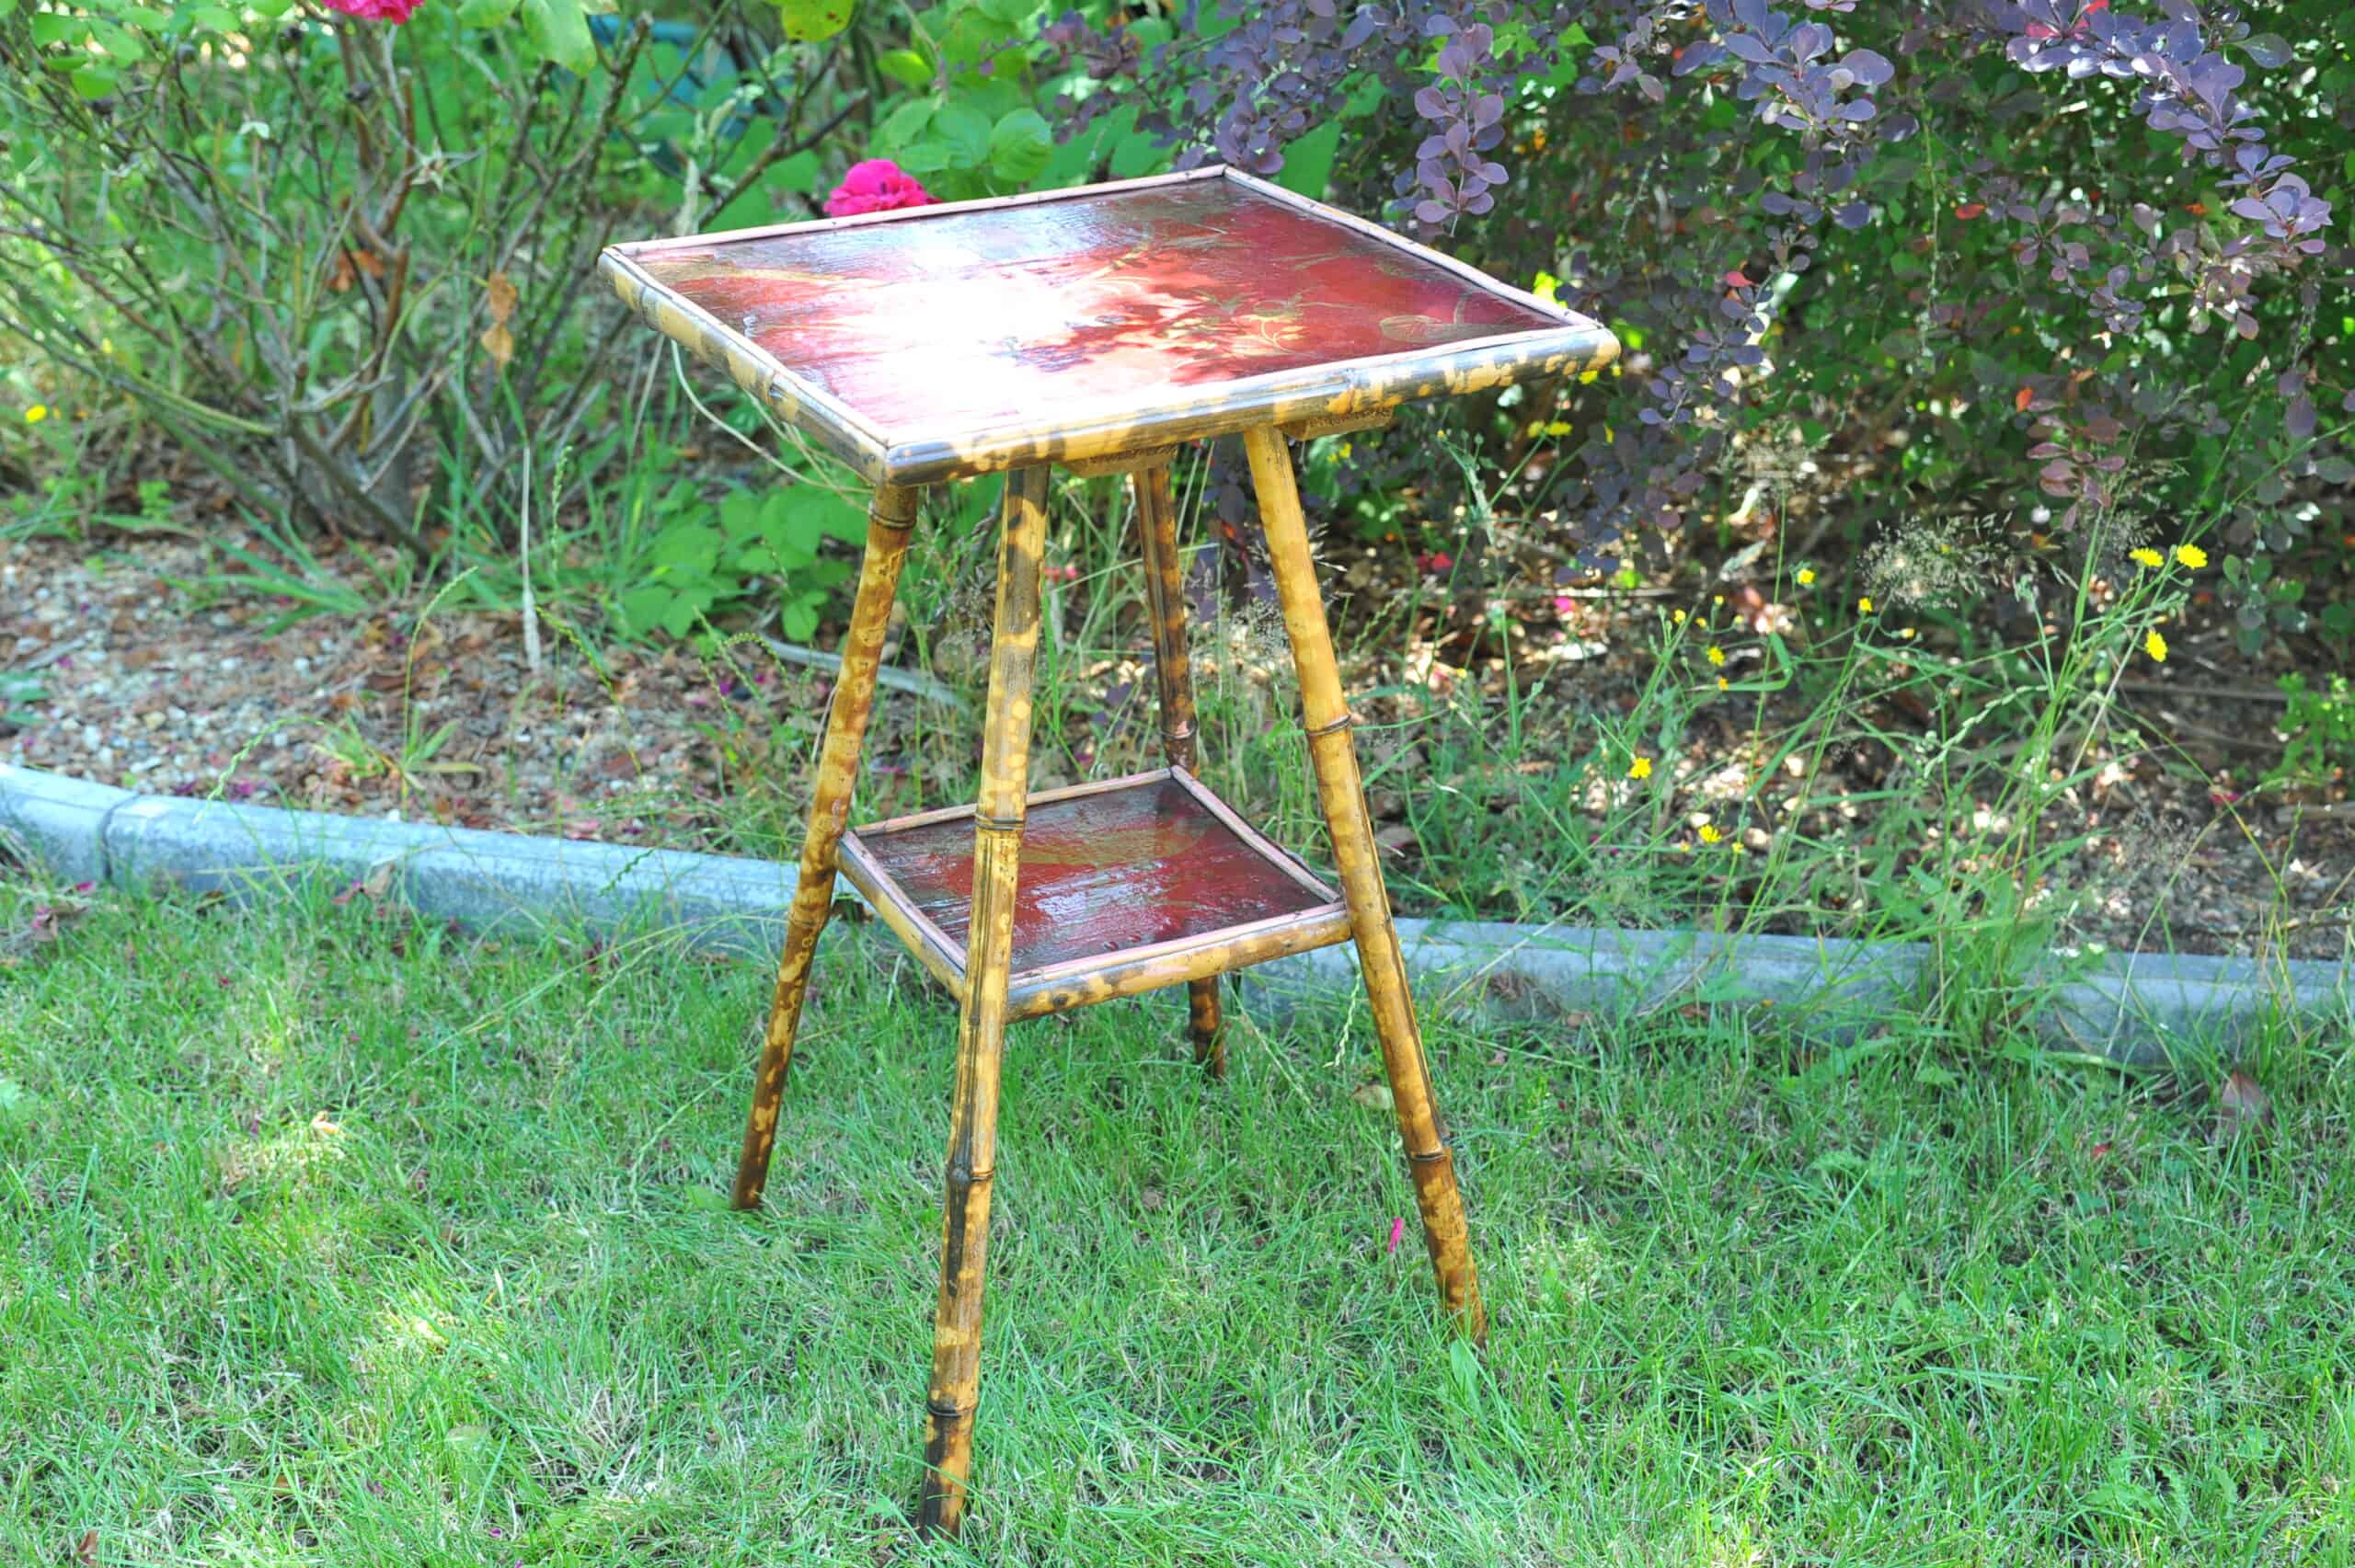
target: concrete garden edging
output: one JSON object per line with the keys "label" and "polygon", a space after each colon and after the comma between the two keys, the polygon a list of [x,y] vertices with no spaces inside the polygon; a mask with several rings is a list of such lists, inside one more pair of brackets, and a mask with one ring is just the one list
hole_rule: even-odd
{"label": "concrete garden edging", "polygon": [[[418,911],[493,934],[575,925],[594,932],[669,927],[695,945],[762,956],[776,951],[797,871],[787,864],[139,794],[38,771],[0,765],[0,842],[60,880],[145,887],[157,882],[250,897],[293,875],[315,875],[393,891]],[[1934,956],[1926,944],[1399,919],[1398,931],[1423,1002],[1535,1024],[1636,1013],[1690,1004],[1758,1008],[1847,1034],[1919,993]],[[2051,969],[2049,981],[2031,985],[2036,1031],[2052,1045],[2136,1062],[2163,1059],[2195,1041],[2211,1048],[2285,1013],[2355,1016],[2355,986],[2345,965],[2323,961],[2118,955]],[[1345,944],[1263,965],[1242,975],[1246,1003],[1264,1016],[1359,996],[1354,949]]]}

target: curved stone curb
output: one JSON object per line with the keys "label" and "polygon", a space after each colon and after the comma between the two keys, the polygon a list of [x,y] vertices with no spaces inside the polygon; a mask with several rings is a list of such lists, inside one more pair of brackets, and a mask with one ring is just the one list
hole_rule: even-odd
{"label": "curved stone curb", "polygon": [[487,933],[511,934],[572,923],[601,931],[649,923],[684,929],[701,945],[774,951],[797,878],[792,866],[754,860],[525,836],[179,797],[142,795],[32,770],[0,766],[0,836],[13,837],[29,859],[63,881],[144,887],[164,881],[187,889],[246,896],[300,876],[371,884],[429,916],[452,919]]}
{"label": "curved stone curb", "polygon": [[[1679,931],[1657,932],[1400,919],[1397,923],[1420,1003],[1535,1023],[1615,1019],[1693,1004],[1767,1010],[1833,1036],[1852,1036],[1925,997],[1935,979],[1934,953],[1927,944]],[[2355,1017],[2355,983],[2347,966],[2326,962],[2128,954],[2051,961],[2012,989],[2032,1008],[2024,1020],[2049,1047],[2142,1065],[2228,1047],[2266,1023],[2294,1014],[2346,1021]],[[1355,951],[1340,945],[1244,972],[1243,982],[1266,1009],[1355,991]]]}
{"label": "curved stone curb", "polygon": [[[555,928],[670,928],[697,945],[763,956],[775,952],[796,881],[795,867],[778,863],[134,794],[37,771],[0,766],[0,838],[60,879],[141,887],[158,882],[253,897],[303,875],[378,884],[423,913],[497,934]],[[1505,1020],[1568,1024],[1694,1004],[1763,1009],[1827,1032],[1853,1034],[1926,992],[1934,965],[1927,944],[1399,919],[1400,938],[1425,1004]],[[2029,1021],[2049,1044],[2130,1061],[2161,1060],[2186,1047],[2211,1049],[2290,1013],[2349,1020],[2354,984],[2344,964],[2126,954],[2072,966],[2056,959],[2017,990],[2036,1005]],[[1246,970],[1239,982],[1257,1013],[1269,1017],[1358,996],[1354,949],[1344,944]]]}

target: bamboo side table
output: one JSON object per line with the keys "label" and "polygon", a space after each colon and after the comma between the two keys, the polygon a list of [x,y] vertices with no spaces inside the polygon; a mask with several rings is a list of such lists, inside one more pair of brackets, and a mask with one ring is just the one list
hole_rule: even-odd
{"label": "bamboo side table", "polygon": [[[1486,1330],[1464,1214],[1375,853],[1341,690],[1286,439],[1384,423],[1399,402],[1594,370],[1619,349],[1605,328],[1355,217],[1231,170],[1216,167],[1120,184],[615,246],[601,266],[626,304],[856,468],[875,487],[864,562],[822,745],[813,805],[735,1186],[739,1207],[759,1205],[812,958],[840,870],[960,1004],[920,1526],[953,1535],[966,1510],[1003,1044],[1008,1022],[1184,982],[1197,1059],[1222,1073],[1217,976],[1241,966],[1354,938],[1442,1299],[1476,1341]],[[1246,824],[1193,777],[1195,725],[1169,465],[1179,441],[1237,432],[1245,440],[1302,695],[1304,722],[1340,886],[1334,889]],[[977,804],[845,830],[886,624],[923,484],[1006,472],[981,784]],[[1027,780],[1049,465],[1131,476],[1141,520],[1166,767],[1132,777],[1031,795]]]}

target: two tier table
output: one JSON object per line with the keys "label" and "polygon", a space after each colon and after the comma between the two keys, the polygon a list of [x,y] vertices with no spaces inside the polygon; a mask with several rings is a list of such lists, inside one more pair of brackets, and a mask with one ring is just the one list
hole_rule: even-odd
{"label": "two tier table", "polygon": [[[815,793],[735,1186],[739,1207],[759,1204],[813,955],[839,873],[856,887],[960,1006],[920,1526],[954,1534],[966,1512],[1003,1043],[1009,1022],[1163,987],[1188,985],[1196,1056],[1223,1072],[1217,976],[1263,959],[1354,939],[1440,1292],[1453,1318],[1476,1340],[1486,1330],[1465,1217],[1377,860],[1287,440],[1382,424],[1401,402],[1586,372],[1617,354],[1605,328],[1361,219],[1223,167],[1120,183],[612,247],[601,266],[626,304],[857,470],[874,487],[863,565],[820,754]],[[1235,433],[1245,442],[1298,681],[1311,762],[1338,871],[1336,888],[1258,832],[1194,777],[1195,726],[1170,464],[1181,442]],[[981,779],[976,804],[848,830],[850,802],[892,598],[925,484],[1005,472]],[[1026,788],[1050,464],[1088,475],[1127,474],[1134,490],[1151,613],[1166,767],[1141,775],[1033,795]]]}

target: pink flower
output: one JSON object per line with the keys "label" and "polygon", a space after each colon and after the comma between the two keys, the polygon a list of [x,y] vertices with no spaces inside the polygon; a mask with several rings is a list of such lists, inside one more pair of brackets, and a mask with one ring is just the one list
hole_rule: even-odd
{"label": "pink flower", "polygon": [[1405,1223],[1403,1218],[1395,1218],[1392,1222],[1386,1253],[1395,1254],[1404,1236]]}
{"label": "pink flower", "polygon": [[[823,205],[829,216],[844,216],[933,204],[935,200],[919,183],[890,159],[870,159],[853,166]],[[399,0],[355,0],[361,4],[393,4]]]}
{"label": "pink flower", "polygon": [[407,22],[424,0],[324,0],[330,9],[362,19],[387,21],[396,25]]}
{"label": "pink flower", "polygon": [[1449,571],[1454,564],[1452,555],[1443,552],[1425,552],[1418,555],[1419,567],[1426,572],[1442,573]]}

